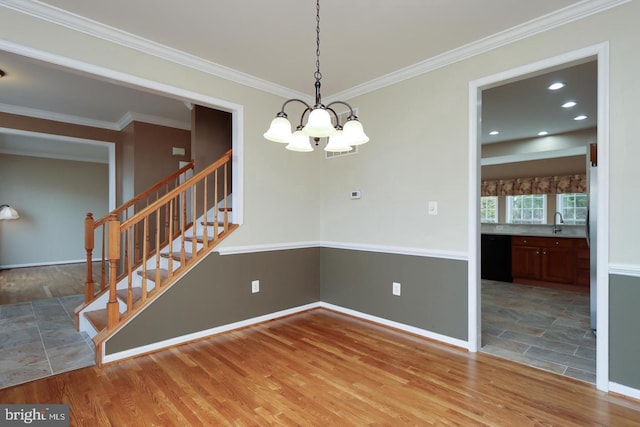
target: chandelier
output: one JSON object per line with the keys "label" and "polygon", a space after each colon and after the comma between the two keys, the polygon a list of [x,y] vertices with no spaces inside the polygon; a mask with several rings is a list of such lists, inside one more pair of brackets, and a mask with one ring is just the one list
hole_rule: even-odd
{"label": "chandelier", "polygon": [[[334,101],[325,106],[322,102],[320,91],[322,75],[320,71],[320,31],[319,0],[317,0],[316,11],[316,70],[314,74],[315,82],[315,104],[311,106],[301,99],[290,99],[284,102],[280,111],[272,121],[270,127],[264,135],[266,139],[275,142],[288,144],[285,148],[292,151],[305,152],[313,151],[310,141],[312,137],[317,147],[320,138],[328,137],[328,142],[324,150],[331,152],[343,152],[352,150],[353,146],[364,144],[369,140],[352,108],[348,103],[341,101]],[[302,103],[305,107],[296,130],[292,133],[291,125],[284,110],[287,105],[293,102]],[[338,115],[332,106],[339,104],[348,107],[349,115],[342,126]]]}

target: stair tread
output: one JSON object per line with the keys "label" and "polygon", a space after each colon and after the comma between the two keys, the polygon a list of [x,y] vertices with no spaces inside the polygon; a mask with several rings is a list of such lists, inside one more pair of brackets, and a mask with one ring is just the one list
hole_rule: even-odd
{"label": "stair tread", "polygon": [[[140,299],[142,295],[142,288],[140,287],[132,287],[132,293],[133,301],[134,303]],[[119,289],[116,291],[117,297],[126,303],[127,302],[128,294],[128,289],[124,288],[126,289]]]}
{"label": "stair tread", "polygon": [[107,324],[107,309],[99,309],[92,311],[84,311],[84,315],[94,328],[96,331],[100,331],[106,328]]}
{"label": "stair tread", "polygon": [[[146,271],[146,278],[149,280],[155,281],[156,277],[156,269],[149,269],[147,270]],[[161,280],[167,279],[168,277],[168,270],[164,269],[160,269],[160,276]],[[141,276],[145,276],[144,275],[142,271],[138,271],[137,275]]]}
{"label": "stair tread", "polygon": [[[173,251],[175,252],[167,253],[161,253],[161,256],[165,258],[172,258],[172,259],[180,261],[181,259],[181,252],[179,251]],[[193,255],[189,252],[185,252],[185,258],[187,261],[191,259]]]}
{"label": "stair tread", "polygon": [[[204,235],[196,235],[195,237],[193,236],[185,236],[184,240],[187,241],[191,241],[195,239],[197,242],[202,243],[204,242]],[[213,239],[213,235],[209,236],[208,234],[207,236],[209,241],[212,241]]]}
{"label": "stair tread", "polygon": [[[210,221],[204,222],[204,221],[200,224],[207,226],[215,226],[215,222],[214,221]],[[218,226],[222,227],[224,225],[224,221],[219,221],[217,222]]]}

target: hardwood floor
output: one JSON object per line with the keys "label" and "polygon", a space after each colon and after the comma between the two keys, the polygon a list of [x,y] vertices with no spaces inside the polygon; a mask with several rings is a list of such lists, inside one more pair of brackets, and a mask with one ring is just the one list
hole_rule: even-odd
{"label": "hardwood floor", "polygon": [[[86,263],[67,264],[32,267],[15,268],[0,270],[0,305],[11,304],[61,297],[80,294],[84,294],[84,284],[86,280]],[[99,283],[99,277],[97,273],[100,267],[100,263],[95,263],[93,268],[94,274],[94,282]]]}
{"label": "hardwood floor", "polygon": [[327,426],[376,425],[551,426],[640,426],[640,403],[597,391],[592,385],[481,353],[475,354],[326,310],[318,309],[125,361],[101,369],[90,367],[0,390],[0,403],[66,403],[70,405],[71,425],[92,426],[128,426],[151,425],[173,426],[226,425],[318,425]]}

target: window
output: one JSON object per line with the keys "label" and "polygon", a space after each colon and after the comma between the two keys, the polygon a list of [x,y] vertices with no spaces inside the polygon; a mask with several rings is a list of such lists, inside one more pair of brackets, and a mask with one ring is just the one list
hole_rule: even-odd
{"label": "window", "polygon": [[546,195],[541,194],[539,195],[529,195],[507,196],[507,223],[522,224],[546,224]]}
{"label": "window", "polygon": [[586,193],[566,193],[566,194],[557,194],[557,209],[562,215],[565,224],[574,225],[584,225],[586,221],[588,202],[588,198]]}
{"label": "window", "polygon": [[498,223],[498,196],[485,196],[481,197],[480,206],[480,219],[482,223]]}

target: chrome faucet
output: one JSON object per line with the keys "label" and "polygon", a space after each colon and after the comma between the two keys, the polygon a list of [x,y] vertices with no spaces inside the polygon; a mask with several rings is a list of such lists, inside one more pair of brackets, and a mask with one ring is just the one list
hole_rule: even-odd
{"label": "chrome faucet", "polygon": [[[560,225],[563,224],[563,218],[561,212],[555,212],[554,216],[553,233],[555,234],[561,231],[561,229]],[[560,221],[558,223],[557,220],[558,216],[560,217]]]}

